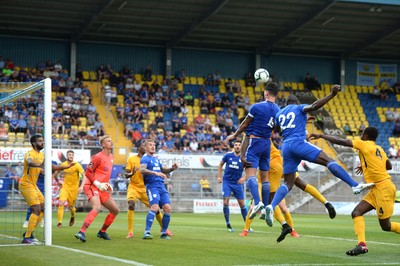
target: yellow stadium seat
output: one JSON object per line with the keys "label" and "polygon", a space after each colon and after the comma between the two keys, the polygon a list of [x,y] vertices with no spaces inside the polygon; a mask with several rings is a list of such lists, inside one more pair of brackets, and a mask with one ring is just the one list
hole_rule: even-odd
{"label": "yellow stadium seat", "polygon": [[197,78],[195,77],[190,77],[190,84],[197,85]]}
{"label": "yellow stadium seat", "polygon": [[204,78],[202,77],[197,77],[197,84],[202,85],[204,84]]}
{"label": "yellow stadium seat", "polygon": [[88,71],[82,71],[83,80],[84,80],[86,81],[90,79],[90,75]]}
{"label": "yellow stadium seat", "polygon": [[135,79],[136,80],[137,80],[141,82],[142,81],[142,77],[141,74],[136,74],[134,75]]}
{"label": "yellow stadium seat", "polygon": [[92,70],[89,74],[90,78],[90,80],[95,81],[97,80],[97,73],[93,71]]}

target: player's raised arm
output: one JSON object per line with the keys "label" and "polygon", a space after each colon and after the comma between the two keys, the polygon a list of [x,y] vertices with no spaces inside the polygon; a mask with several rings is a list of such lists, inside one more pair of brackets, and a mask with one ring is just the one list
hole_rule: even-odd
{"label": "player's raised arm", "polygon": [[162,167],[161,172],[165,174],[167,174],[173,171],[178,169],[178,165],[175,163],[171,166],[173,167],[168,168]]}
{"label": "player's raised arm", "polygon": [[143,176],[148,175],[155,175],[159,176],[163,178],[167,178],[167,177],[164,173],[160,172],[158,172],[147,169],[147,164],[141,164],[140,167],[140,171]]}
{"label": "player's raised arm", "polygon": [[326,140],[334,144],[343,145],[341,146],[353,147],[353,143],[352,140],[348,139],[344,139],[336,136],[327,135],[323,134],[316,134],[312,133],[314,134],[310,134],[308,139],[311,140],[317,139],[321,138]]}
{"label": "player's raised arm", "polygon": [[323,98],[316,101],[310,105],[305,106],[303,110],[303,112],[307,113],[310,112],[317,110],[322,107],[328,102],[336,96],[337,94],[341,89],[340,85],[334,85],[331,89],[331,93]]}
{"label": "player's raised arm", "polygon": [[230,140],[235,139],[242,133],[246,130],[250,123],[253,119],[251,116],[247,115],[246,117],[239,126],[235,133],[230,135],[226,138],[225,142],[229,142]]}

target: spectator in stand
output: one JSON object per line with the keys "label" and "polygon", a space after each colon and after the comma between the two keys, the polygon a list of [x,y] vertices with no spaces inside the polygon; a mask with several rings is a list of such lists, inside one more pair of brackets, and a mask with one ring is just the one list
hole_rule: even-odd
{"label": "spectator in stand", "polygon": [[222,77],[221,76],[220,71],[217,70],[213,75],[214,84],[212,85],[217,85],[217,86],[221,85],[221,81]]}
{"label": "spectator in stand", "polygon": [[395,115],[393,111],[389,108],[385,111],[385,116],[387,121],[391,122],[395,120]]}
{"label": "spectator in stand", "polygon": [[206,197],[208,197],[210,194],[213,198],[214,196],[213,192],[210,186],[210,184],[206,177],[207,176],[202,176],[201,181],[200,179],[199,183],[201,186],[203,192]]}
{"label": "spectator in stand", "polygon": [[136,128],[135,128],[132,133],[132,142],[135,147],[139,147],[136,145],[139,145],[142,139],[142,137],[138,129]]}
{"label": "spectator in stand", "polygon": [[5,123],[1,121],[0,124],[0,140],[2,140],[3,141],[8,139],[7,129],[5,128],[4,124]]}
{"label": "spectator in stand", "polygon": [[192,106],[194,105],[194,101],[193,96],[190,92],[187,92],[184,97],[184,99],[187,105]]}
{"label": "spectator in stand", "polygon": [[355,131],[352,131],[350,126],[349,123],[346,123],[343,129],[345,134],[348,135],[353,136],[355,133]]}
{"label": "spectator in stand", "polygon": [[54,66],[54,71],[59,72],[61,72],[63,68],[61,63],[59,59]]}
{"label": "spectator in stand", "polygon": [[400,120],[397,120],[395,123],[393,131],[393,136],[396,137],[400,137]]}
{"label": "spectator in stand", "polygon": [[318,129],[323,131],[324,127],[324,121],[323,123],[324,118],[323,113],[319,111],[315,116],[315,124]]}
{"label": "spectator in stand", "polygon": [[83,80],[83,73],[82,75],[83,70],[80,64],[76,64],[76,67],[75,72],[76,70],[75,75],[75,77],[81,79],[79,80]]}
{"label": "spectator in stand", "polygon": [[101,81],[103,79],[108,79],[108,73],[106,67],[105,68],[104,64],[101,64],[97,70],[97,77],[98,81]]}
{"label": "spectator in stand", "polygon": [[214,81],[213,74],[209,73],[208,73],[204,81],[204,84],[207,86],[212,86],[214,85]]}
{"label": "spectator in stand", "polygon": [[175,77],[178,81],[180,83],[184,83],[184,82],[186,78],[186,74],[185,69],[182,68],[181,70],[176,73]]}
{"label": "spectator in stand", "polygon": [[97,141],[98,137],[97,132],[94,126],[91,126],[89,130],[87,132],[87,136],[86,136],[88,141]]}
{"label": "spectator in stand", "polygon": [[395,121],[399,120],[400,116],[400,113],[398,112],[398,108],[394,108],[393,112],[394,120]]}
{"label": "spectator in stand", "polygon": [[255,88],[256,84],[253,73],[249,72],[245,75],[245,77],[244,78],[246,87],[251,87]]}
{"label": "spectator in stand", "polygon": [[[123,69],[120,72],[120,76],[125,80],[129,79],[127,78],[132,78],[132,71],[130,70],[128,65],[124,65]],[[132,83],[132,79],[130,79],[131,84]]]}
{"label": "spectator in stand", "polygon": [[13,113],[12,118],[8,120],[9,126],[9,130],[10,132],[14,132],[16,133],[19,126],[18,122],[19,120],[16,113]]}
{"label": "spectator in stand", "polygon": [[144,71],[143,76],[143,80],[146,81],[152,81],[152,71],[150,65],[147,65],[146,69]]}
{"label": "spectator in stand", "polygon": [[388,150],[387,152],[388,158],[393,159],[397,159],[397,156],[398,150],[396,149],[394,144],[392,144]]}
{"label": "spectator in stand", "polygon": [[190,140],[189,146],[192,152],[196,153],[198,151],[199,147],[199,145],[196,139],[197,138],[194,138]]}

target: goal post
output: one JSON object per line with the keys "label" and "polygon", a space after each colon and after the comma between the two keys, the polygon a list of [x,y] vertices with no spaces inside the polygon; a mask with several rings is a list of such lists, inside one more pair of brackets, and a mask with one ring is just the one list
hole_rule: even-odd
{"label": "goal post", "polygon": [[[36,114],[43,119],[43,123],[44,153],[45,158],[44,165],[45,209],[44,218],[45,222],[44,231],[44,245],[52,245],[52,155],[52,82],[49,77],[41,81],[28,83],[20,82],[4,82],[0,83],[0,107],[4,109],[5,106],[22,106],[23,98],[30,98],[33,96],[37,101],[31,99],[30,101],[37,106],[36,112],[40,112],[38,106],[43,106],[43,113]],[[4,221],[4,225],[0,229],[0,235],[3,239],[0,243],[0,245],[21,244],[22,234],[26,229],[21,227],[23,223],[22,218],[25,214],[28,207],[21,195],[13,196],[19,192],[15,192],[13,187],[11,191],[7,191],[6,194],[11,199],[5,208],[0,209],[0,221]],[[18,134],[13,131],[11,135],[10,128],[7,133],[7,139],[3,140],[1,148],[2,152],[7,151],[18,151],[19,155],[17,162],[15,158],[7,158],[9,161],[2,160],[2,167],[12,164],[23,163],[23,155],[32,148],[27,132],[22,139],[14,139]],[[0,119],[7,120],[4,117]]]}

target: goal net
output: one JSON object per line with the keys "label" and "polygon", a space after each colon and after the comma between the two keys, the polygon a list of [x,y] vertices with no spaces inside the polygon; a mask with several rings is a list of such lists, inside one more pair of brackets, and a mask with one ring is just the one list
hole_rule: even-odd
{"label": "goal net", "polygon": [[28,207],[18,187],[18,181],[22,176],[24,164],[24,157],[25,153],[32,149],[29,139],[31,135],[39,133],[43,135],[45,144],[43,152],[45,156],[44,171],[44,186],[45,208],[44,224],[42,228],[39,224],[35,229],[34,237],[38,239],[41,244],[51,245],[52,235],[51,227],[52,199],[52,177],[51,165],[52,131],[51,127],[52,113],[52,102],[51,79],[46,79],[40,82],[28,83],[16,82],[0,83],[0,109],[2,113],[0,117],[0,236],[0,245],[13,245],[20,244],[25,231],[24,224],[26,219]]}

